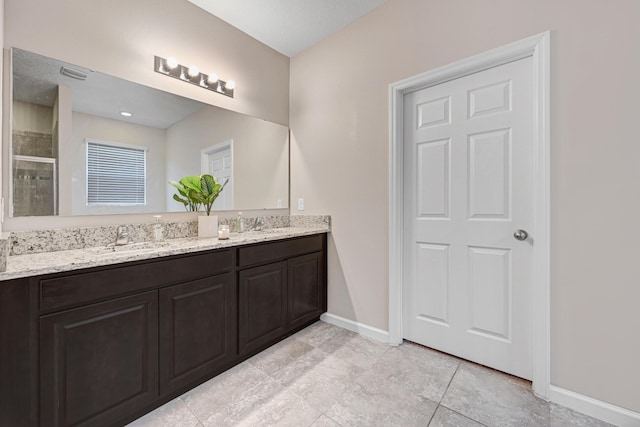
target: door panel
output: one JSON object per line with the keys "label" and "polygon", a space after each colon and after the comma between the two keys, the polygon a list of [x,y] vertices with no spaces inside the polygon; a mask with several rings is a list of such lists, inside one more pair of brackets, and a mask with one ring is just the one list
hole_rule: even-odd
{"label": "door panel", "polygon": [[294,329],[316,319],[324,312],[323,305],[323,292],[321,284],[323,275],[322,258],[322,253],[314,253],[293,258],[288,260],[288,292],[289,308],[288,312],[289,322],[289,328]]}
{"label": "door panel", "polygon": [[533,220],[533,128],[532,58],[519,60],[404,95],[404,253],[403,328],[404,338],[526,378],[532,378],[531,294],[532,239],[516,241],[513,232],[522,228],[535,235]]}
{"label": "door panel", "polygon": [[510,173],[511,169],[510,152],[510,129],[503,129],[469,136],[469,145],[468,149],[469,161],[469,218],[508,218],[510,203]]}
{"label": "door panel", "polygon": [[446,325],[448,321],[449,287],[449,274],[448,269],[449,249],[449,245],[442,245],[418,243],[417,257],[418,271],[417,281],[420,285],[417,288],[418,294],[415,300],[417,307],[416,314],[424,320],[440,323]]}
{"label": "door panel", "polygon": [[[509,340],[511,303],[510,294],[511,284],[510,263],[510,250],[504,249],[469,247],[469,280],[471,295],[471,315],[470,330],[487,334]],[[491,311],[486,309],[492,307]]]}
{"label": "door panel", "polygon": [[164,395],[177,390],[208,376],[221,372],[235,355],[235,336],[237,332],[235,307],[236,303],[235,294],[231,275],[227,273],[161,289],[159,293],[160,319],[160,392]]}
{"label": "door panel", "polygon": [[240,271],[238,275],[239,319],[239,351],[240,355],[246,354],[267,346],[278,340],[286,330],[287,320],[287,262],[283,261]]}
{"label": "door panel", "polygon": [[153,291],[42,317],[40,323],[41,346],[40,353],[42,367],[41,374],[41,425],[54,426],[102,426],[111,425],[123,417],[153,402],[158,397],[157,292]]}
{"label": "door panel", "polygon": [[446,218],[449,214],[449,173],[450,169],[449,162],[449,139],[443,139],[434,141],[422,142],[417,145],[417,183],[418,187],[417,192],[417,198],[418,216],[423,217],[439,217]]}

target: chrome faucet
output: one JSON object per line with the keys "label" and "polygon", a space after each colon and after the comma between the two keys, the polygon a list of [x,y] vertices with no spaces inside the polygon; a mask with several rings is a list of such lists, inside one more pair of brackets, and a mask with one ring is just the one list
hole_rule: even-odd
{"label": "chrome faucet", "polygon": [[265,221],[263,217],[256,217],[254,222],[252,226],[250,227],[250,231],[262,231],[264,227],[265,223]]}
{"label": "chrome faucet", "polygon": [[128,227],[125,225],[121,225],[117,227],[117,233],[115,241],[115,245],[118,246],[126,245],[130,243],[131,239],[128,231]]}

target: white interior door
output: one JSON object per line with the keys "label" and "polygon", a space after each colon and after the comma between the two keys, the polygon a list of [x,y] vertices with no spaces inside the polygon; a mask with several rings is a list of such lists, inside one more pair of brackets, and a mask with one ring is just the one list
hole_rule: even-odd
{"label": "white interior door", "polygon": [[233,210],[233,172],[232,149],[231,144],[223,143],[203,151],[202,155],[203,173],[208,173],[216,177],[219,183],[224,183],[228,178],[228,183],[216,199],[212,208],[214,210]]}
{"label": "white interior door", "polygon": [[[516,61],[407,94],[404,98],[404,245],[403,334],[406,339],[528,379],[532,377],[532,249],[535,233],[533,219],[533,82],[531,57]],[[526,230],[530,236],[523,241],[513,237],[518,229]]]}

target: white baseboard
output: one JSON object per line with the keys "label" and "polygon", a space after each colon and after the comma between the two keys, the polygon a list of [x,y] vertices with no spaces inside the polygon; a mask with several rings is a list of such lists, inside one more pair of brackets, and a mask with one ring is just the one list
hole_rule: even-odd
{"label": "white baseboard", "polygon": [[590,416],[620,427],[640,427],[640,413],[636,412],[611,404],[556,386],[550,384],[549,391],[549,399],[553,402]]}
{"label": "white baseboard", "polygon": [[320,318],[321,320],[339,327],[358,333],[362,335],[385,343],[389,343],[389,332],[373,327],[354,321],[329,313],[323,313]]}

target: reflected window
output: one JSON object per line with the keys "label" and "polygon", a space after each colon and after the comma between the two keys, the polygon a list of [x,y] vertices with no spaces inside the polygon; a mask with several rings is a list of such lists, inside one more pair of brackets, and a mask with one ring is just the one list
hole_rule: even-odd
{"label": "reflected window", "polygon": [[146,157],[147,147],[109,142],[87,140],[87,205],[146,205]]}

